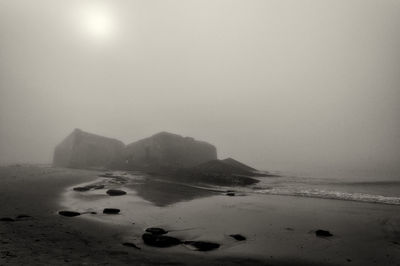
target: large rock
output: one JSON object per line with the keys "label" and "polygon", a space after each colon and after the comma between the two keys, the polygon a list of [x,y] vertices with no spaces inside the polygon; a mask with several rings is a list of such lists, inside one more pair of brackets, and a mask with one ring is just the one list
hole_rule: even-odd
{"label": "large rock", "polygon": [[[226,186],[242,186],[254,184],[259,180],[252,178],[258,176],[257,171],[250,167],[233,159],[229,158],[224,160],[211,160],[193,167],[179,169],[175,172],[175,176],[182,181],[186,182],[190,182],[210,184]],[[236,194],[233,192],[228,192],[228,196],[233,196]]]}
{"label": "large rock", "polygon": [[251,172],[249,173],[253,173],[258,170],[255,170],[257,169],[251,167],[236,160],[232,158],[227,158],[223,160],[220,161],[224,163],[224,164],[232,166],[233,168],[240,169],[242,171]]}
{"label": "large rock", "polygon": [[161,132],[152,136],[127,145],[125,156],[128,169],[153,169],[155,170],[165,168],[180,168],[191,167],[208,161],[217,159],[217,152],[215,146],[203,141],[199,141],[189,137],[182,137],[182,136],[165,132]]}
{"label": "large rock", "polygon": [[256,176],[255,172],[256,170],[250,167],[231,158],[221,160],[213,160],[203,163],[191,168],[194,172],[206,174],[211,175],[219,175],[228,176],[235,175],[252,176]]}
{"label": "large rock", "polygon": [[121,167],[123,160],[124,145],[121,141],[85,132],[79,129],[75,129],[72,133],[63,140],[60,144],[56,146],[53,159],[53,165],[59,167],[82,168],[105,167],[112,167],[116,168]]}

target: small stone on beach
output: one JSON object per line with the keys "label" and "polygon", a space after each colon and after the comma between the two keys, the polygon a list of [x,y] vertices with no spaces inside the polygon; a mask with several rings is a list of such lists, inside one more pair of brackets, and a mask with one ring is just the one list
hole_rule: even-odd
{"label": "small stone on beach", "polygon": [[91,188],[87,186],[85,187],[74,187],[73,189],[74,191],[83,192],[91,190],[89,189]]}
{"label": "small stone on beach", "polygon": [[60,215],[68,217],[72,217],[79,216],[80,214],[79,212],[71,211],[60,211],[58,212],[59,214]]}
{"label": "small stone on beach", "polygon": [[329,232],[330,231],[324,230],[319,229],[315,231],[316,236],[321,237],[330,237],[334,235]]}
{"label": "small stone on beach", "polygon": [[115,208],[105,208],[103,211],[104,214],[119,214],[120,212],[120,210]]}
{"label": "small stone on beach", "polygon": [[142,236],[142,238],[145,244],[150,246],[159,247],[161,248],[175,246],[181,244],[182,242],[180,239],[173,237],[161,235],[156,235],[148,233],[144,233]]}
{"label": "small stone on beach", "polygon": [[237,234],[233,234],[229,236],[231,237],[238,241],[242,241],[246,240],[246,237],[242,236],[244,235]]}
{"label": "small stone on beach", "polygon": [[88,186],[78,187],[74,187],[73,189],[74,191],[83,192],[89,191],[89,190],[93,189],[95,190],[102,189],[106,186],[102,185],[86,185]]}
{"label": "small stone on beach", "polygon": [[109,191],[108,189],[106,193],[111,196],[119,196],[127,194],[125,191],[113,189],[110,189]]}
{"label": "small stone on beach", "polygon": [[235,196],[235,191],[233,190],[227,190],[225,195],[230,196]]}
{"label": "small stone on beach", "polygon": [[169,232],[161,228],[153,227],[149,227],[151,228],[147,228],[145,231],[154,235],[163,235],[168,233]]}
{"label": "small stone on beach", "polygon": [[15,218],[18,219],[26,219],[33,218],[31,216],[23,214],[19,215]]}
{"label": "small stone on beach", "polygon": [[5,222],[12,222],[16,221],[12,218],[8,217],[2,217],[4,218],[0,218],[0,221]]}
{"label": "small stone on beach", "polygon": [[184,243],[185,245],[189,245],[195,248],[196,248],[197,251],[210,251],[216,249],[220,247],[220,244],[210,242],[200,241],[185,241]]}

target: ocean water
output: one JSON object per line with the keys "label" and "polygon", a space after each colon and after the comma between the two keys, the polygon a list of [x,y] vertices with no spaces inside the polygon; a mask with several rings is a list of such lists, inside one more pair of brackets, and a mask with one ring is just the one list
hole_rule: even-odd
{"label": "ocean water", "polygon": [[280,177],[263,177],[259,178],[260,182],[254,186],[244,189],[243,192],[248,191],[246,192],[265,194],[290,196],[299,197],[307,197],[327,199],[345,200],[374,203],[400,205],[400,179],[389,177],[381,177],[367,176],[363,178],[356,174],[345,176],[336,176],[332,175],[329,177],[313,177],[290,173],[281,173]]}
{"label": "ocean water", "polygon": [[[226,187],[197,184],[188,184],[176,183],[172,181],[150,176],[140,173],[127,173],[113,172],[114,178],[100,178],[97,183],[102,184],[109,188],[114,187],[119,188],[121,187],[136,190],[137,194],[146,200],[150,200],[157,205],[167,205],[182,201],[188,201],[201,196],[201,190],[210,190],[224,194],[229,190],[233,190],[238,195],[255,194],[276,195],[294,197],[303,197],[319,199],[326,199],[395,205],[400,205],[400,180],[392,179],[380,180],[352,178],[327,178],[309,177],[297,175],[280,173],[280,175],[275,177],[258,177],[259,182],[253,185],[245,187]],[[169,191],[174,191],[166,198],[164,197],[165,204],[160,204],[157,200],[153,200],[153,195],[160,195]],[[88,194],[105,194],[102,190]],[[197,192],[192,190],[197,188]]]}

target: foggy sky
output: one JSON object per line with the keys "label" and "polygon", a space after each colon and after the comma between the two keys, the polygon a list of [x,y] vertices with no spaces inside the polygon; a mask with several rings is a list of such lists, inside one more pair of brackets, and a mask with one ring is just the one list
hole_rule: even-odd
{"label": "foggy sky", "polygon": [[[197,0],[88,1],[40,0],[0,0],[0,164],[19,162],[50,163],[54,147],[75,128],[122,140],[126,144],[161,131],[167,131],[207,141],[215,145],[221,158],[229,156],[261,169],[306,171],[310,169],[345,169],[400,176],[400,2],[380,0],[280,0],[273,1]],[[85,13],[97,8],[105,12],[111,27],[104,36],[86,28]]]}

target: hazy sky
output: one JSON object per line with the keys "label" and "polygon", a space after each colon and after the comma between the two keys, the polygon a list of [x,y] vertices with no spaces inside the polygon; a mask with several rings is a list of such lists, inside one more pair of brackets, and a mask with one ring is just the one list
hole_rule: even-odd
{"label": "hazy sky", "polygon": [[271,170],[346,169],[370,171],[392,175],[400,174],[400,1],[370,0],[278,0],[272,1],[241,0],[182,0],[178,1],[160,0],[126,1],[0,0],[0,164],[15,162],[51,162],[53,147],[75,128],[119,139],[128,143],[161,131],[168,131],[208,141],[217,146],[220,157],[231,156],[257,167]]}

